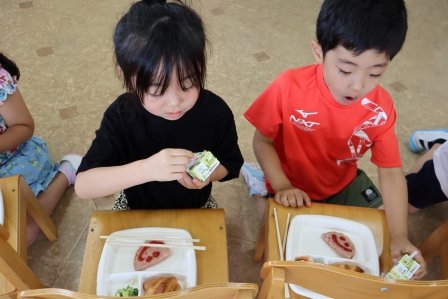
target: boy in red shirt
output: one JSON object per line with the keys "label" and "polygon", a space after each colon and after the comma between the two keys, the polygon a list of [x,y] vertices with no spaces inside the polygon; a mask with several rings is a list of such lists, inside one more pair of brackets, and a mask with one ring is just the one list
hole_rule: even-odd
{"label": "boy in red shirt", "polygon": [[[396,116],[392,98],[379,84],[391,60],[400,50],[404,42],[407,30],[407,12],[403,0],[324,0],[317,21],[317,42],[312,42],[312,48],[317,64],[288,70],[279,75],[254,102],[244,115],[256,128],[253,140],[253,148],[258,161],[265,174],[266,183],[269,193],[274,195],[276,201],[285,206],[297,207],[310,206],[312,200],[323,202],[373,207],[384,207],[390,228],[392,256],[395,262],[405,253],[411,253],[418,249],[409,242],[407,233],[407,195],[406,184],[402,169],[397,138],[394,131]],[[366,175],[357,168],[357,162],[369,148],[372,152],[371,161],[377,165],[381,194]],[[427,272],[424,260],[420,254],[415,258],[422,266],[414,278],[419,279]]]}

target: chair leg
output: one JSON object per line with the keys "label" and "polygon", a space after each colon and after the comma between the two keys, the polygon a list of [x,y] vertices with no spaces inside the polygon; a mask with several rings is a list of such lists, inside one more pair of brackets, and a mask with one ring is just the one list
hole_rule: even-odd
{"label": "chair leg", "polygon": [[0,225],[0,237],[6,240],[9,238],[9,233],[7,229],[2,225]]}
{"label": "chair leg", "polygon": [[18,291],[27,289],[38,288],[43,288],[44,286],[36,275],[29,267],[26,263],[12,248],[6,241],[0,238],[0,251],[2,258],[0,261],[0,268],[3,275],[7,278],[10,283],[16,287]]}
{"label": "chair leg", "polygon": [[263,279],[263,283],[257,298],[262,299],[277,299],[283,297],[283,293],[285,282],[285,269],[275,267],[271,267],[267,275]]}
{"label": "chair leg", "polygon": [[22,177],[20,177],[20,183],[19,181],[20,191],[20,196],[24,197],[26,204],[26,210],[38,225],[41,229],[44,234],[48,239],[48,240],[53,241],[57,240],[57,229],[54,223],[48,215]]}
{"label": "chair leg", "polygon": [[267,216],[268,212],[266,208],[266,212],[263,215],[263,217],[260,223],[259,232],[257,243],[255,250],[254,260],[258,262],[262,259],[265,251],[266,243],[267,220],[268,218]]}
{"label": "chair leg", "polygon": [[442,242],[440,247],[439,249],[440,257],[441,271],[442,279],[448,279],[448,235]]}

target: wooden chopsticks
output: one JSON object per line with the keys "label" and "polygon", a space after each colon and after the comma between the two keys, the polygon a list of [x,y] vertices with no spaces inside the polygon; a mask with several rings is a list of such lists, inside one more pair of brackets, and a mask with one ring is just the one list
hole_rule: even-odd
{"label": "wooden chopsticks", "polygon": [[288,212],[287,219],[284,232],[283,239],[282,247],[284,258],[285,256],[285,254],[287,238],[289,230],[290,214]]}
{"label": "wooden chopsticks", "polygon": [[[288,215],[284,233],[283,242],[281,241],[279,225],[278,221],[278,217],[276,208],[273,209],[274,213],[274,218],[276,230],[277,240],[280,256],[280,260],[284,260],[284,255],[286,244],[288,229],[290,218],[290,213],[288,213]],[[286,282],[284,285],[284,297],[286,298],[290,298],[289,290],[289,286]]]}
{"label": "wooden chopsticks", "polygon": [[176,237],[172,237],[160,235],[151,235],[150,238],[146,237],[138,236],[108,236],[102,235],[101,234],[100,239],[117,240],[148,240],[148,239],[161,241],[178,242],[191,242],[193,243],[201,241],[199,239],[183,238]]}
{"label": "wooden chopsticks", "polygon": [[[112,236],[100,236],[100,239],[107,239],[111,245],[132,246],[149,247],[168,248],[172,248],[189,249],[205,251],[207,246],[202,246],[183,244],[174,244],[177,242],[199,242],[199,239],[181,238],[176,237],[158,236],[151,235],[150,238],[146,238],[139,236],[128,236],[124,237]],[[141,241],[146,241],[148,240],[154,240],[166,242],[170,242],[163,244],[138,242]]]}

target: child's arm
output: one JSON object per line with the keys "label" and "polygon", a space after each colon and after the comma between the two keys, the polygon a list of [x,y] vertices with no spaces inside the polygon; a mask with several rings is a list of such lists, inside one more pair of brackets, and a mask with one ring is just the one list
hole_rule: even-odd
{"label": "child's arm", "polygon": [[[418,249],[408,241],[407,216],[408,212],[407,195],[407,189],[404,175],[401,168],[385,168],[379,167],[378,169],[380,188],[383,199],[385,211],[388,223],[391,240],[391,251],[393,262],[398,262],[402,255],[406,253],[410,254]],[[422,278],[426,273],[426,265],[424,260],[420,253],[414,258],[422,265],[413,278],[418,279]]]}
{"label": "child's arm", "polygon": [[87,199],[107,196],[127,188],[148,182],[155,181],[171,181],[180,179],[185,172],[188,164],[193,156],[193,152],[183,149],[164,149],[148,158],[120,166],[104,167],[93,168],[83,172],[78,173],[75,184],[75,192],[81,198]]}
{"label": "child's arm", "polygon": [[263,135],[256,129],[253,139],[253,147],[256,158],[275,192],[275,201],[285,206],[298,207],[311,205],[311,201],[309,197],[306,193],[292,185],[281,167],[281,164],[277,153],[273,145],[273,141]]}
{"label": "child's arm", "polygon": [[31,138],[34,132],[34,121],[18,89],[7,98],[0,106],[0,113],[8,127],[6,131],[0,135],[0,152],[3,152],[14,149],[19,145],[23,143],[30,138]]}

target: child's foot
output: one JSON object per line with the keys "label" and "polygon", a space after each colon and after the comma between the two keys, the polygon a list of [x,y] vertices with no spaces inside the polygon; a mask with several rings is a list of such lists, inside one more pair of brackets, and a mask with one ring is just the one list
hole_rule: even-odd
{"label": "child's foot", "polygon": [[414,132],[410,135],[409,142],[409,147],[411,151],[417,153],[425,150],[429,150],[433,145],[438,143],[441,144],[448,140],[448,129],[437,129],[435,130],[419,130]]}
{"label": "child's foot", "polygon": [[248,186],[250,196],[254,197],[261,196],[266,196],[268,194],[264,179],[264,174],[260,167],[257,163],[249,163],[245,162],[241,168],[241,172]]}
{"label": "child's foot", "polygon": [[77,154],[69,154],[64,156],[61,159],[61,163],[58,170],[64,174],[68,181],[69,185],[70,186],[74,185],[76,177],[76,173],[80,165],[82,158],[83,157]]}

